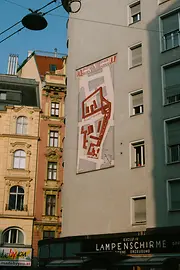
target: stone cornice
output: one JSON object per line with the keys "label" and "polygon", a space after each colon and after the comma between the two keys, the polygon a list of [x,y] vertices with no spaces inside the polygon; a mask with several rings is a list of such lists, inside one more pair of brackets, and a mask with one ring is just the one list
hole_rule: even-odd
{"label": "stone cornice", "polygon": [[29,214],[29,216],[17,215],[18,216],[14,215],[4,214],[0,214],[0,218],[2,218],[6,219],[4,218],[8,219],[6,218],[11,219],[27,219],[25,220],[29,219],[27,220],[33,220],[34,218],[34,216],[30,216]]}
{"label": "stone cornice", "polygon": [[27,139],[37,140],[40,138],[37,136],[24,135],[12,134],[0,134],[0,137],[2,137],[14,138]]}

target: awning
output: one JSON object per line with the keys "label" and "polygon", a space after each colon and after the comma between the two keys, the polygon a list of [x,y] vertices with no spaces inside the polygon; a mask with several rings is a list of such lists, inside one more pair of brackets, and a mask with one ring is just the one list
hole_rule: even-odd
{"label": "awning", "polygon": [[152,257],[132,257],[124,259],[114,264],[116,266],[161,266],[165,264],[177,263],[178,261],[179,260],[175,257],[166,257],[162,256],[157,257],[156,256]]}
{"label": "awning", "polygon": [[50,262],[45,266],[48,267],[76,267],[80,266],[84,263],[89,261],[89,259],[85,258],[87,259],[75,259],[59,260],[55,260]]}

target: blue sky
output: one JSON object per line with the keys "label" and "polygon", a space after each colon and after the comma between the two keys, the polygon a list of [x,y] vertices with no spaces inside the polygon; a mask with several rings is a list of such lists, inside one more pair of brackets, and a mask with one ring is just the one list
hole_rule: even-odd
{"label": "blue sky", "polygon": [[[23,30],[7,40],[0,44],[0,73],[7,73],[8,58],[10,53],[17,54],[19,55],[19,64],[23,63],[22,62],[27,56],[28,51],[38,50],[45,51],[53,52],[56,47],[60,53],[67,53],[66,42],[66,24],[68,15],[62,7],[61,7],[52,12],[51,15],[46,15],[45,17],[48,22],[47,28],[41,31],[32,31],[27,29],[23,29]],[[29,13],[28,8],[30,8],[34,10],[39,8],[50,2],[52,0],[0,0],[0,19],[1,17],[0,32],[1,32],[14,24],[22,19],[25,15]],[[0,36],[0,41],[4,38],[20,28],[23,25],[20,23],[9,31]],[[56,3],[52,4],[42,11],[47,11],[57,6],[61,2],[60,0]],[[18,5],[12,4],[14,3]]]}

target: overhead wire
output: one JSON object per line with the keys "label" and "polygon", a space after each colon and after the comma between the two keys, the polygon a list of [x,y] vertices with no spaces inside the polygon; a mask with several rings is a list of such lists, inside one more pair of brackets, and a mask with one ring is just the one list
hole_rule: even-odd
{"label": "overhead wire", "polygon": [[26,27],[23,27],[25,26],[22,27],[7,37],[0,41],[0,43],[1,43],[8,39],[14,35],[19,32]]}
{"label": "overhead wire", "polygon": [[[17,33],[21,31],[21,30],[25,28],[24,26],[22,27],[16,31],[11,34],[7,37],[2,40],[0,40],[0,44],[6,40],[13,36]],[[9,27],[1,32],[0,31],[0,35],[1,35],[8,31],[23,21],[21,20],[19,21],[13,25]],[[51,4],[57,1],[58,0],[52,0],[52,1],[40,8],[34,11],[34,12],[38,12]],[[46,12],[41,14],[43,16],[44,16],[52,11],[57,9],[58,8],[62,6],[62,4],[61,4],[56,7],[51,9]],[[6,1],[8,0],[4,0]]]}
{"label": "overhead wire", "polygon": [[5,2],[10,3],[14,5],[18,6],[24,9],[27,9],[28,11],[28,8],[22,5],[16,3],[16,2],[9,0],[4,0]]}

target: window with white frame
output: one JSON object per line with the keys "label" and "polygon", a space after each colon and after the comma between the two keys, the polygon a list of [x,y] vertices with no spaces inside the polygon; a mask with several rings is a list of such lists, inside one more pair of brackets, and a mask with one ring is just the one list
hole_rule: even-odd
{"label": "window with white frame", "polygon": [[48,175],[47,176],[48,180],[56,180],[57,178],[57,162],[48,162]]}
{"label": "window with white frame", "polygon": [[144,110],[143,107],[144,107],[143,104],[143,91],[141,90],[139,91],[135,91],[137,92],[130,93],[130,110],[131,108],[130,114],[133,115],[142,114]]}
{"label": "window with white frame", "polygon": [[22,231],[15,227],[11,228],[7,230],[3,233],[3,243],[6,244],[24,244],[24,236]]}
{"label": "window with white frame", "polygon": [[25,169],[26,158],[26,154],[24,150],[16,150],[14,153],[14,159],[13,168],[16,169]]}
{"label": "window with white frame", "polygon": [[167,142],[167,146],[168,162],[171,163],[176,162],[180,162],[180,118],[175,118],[177,119],[174,119],[166,121],[166,128]]}
{"label": "window with white frame", "polygon": [[9,197],[9,201],[8,210],[10,210],[23,211],[24,209],[24,189],[22,187],[18,186],[12,186],[10,189]]}
{"label": "window with white frame", "polygon": [[17,118],[16,127],[16,133],[19,134],[23,134],[21,135],[25,134],[23,135],[27,134],[27,123],[28,125],[27,121],[27,117],[21,116]]}
{"label": "window with white frame", "polygon": [[140,1],[136,1],[138,2],[132,4],[132,5],[129,6],[130,10],[130,24],[135,23],[141,20],[141,8]]}
{"label": "window with white frame", "polygon": [[180,65],[180,61],[174,63],[163,67],[163,74],[164,82],[163,80],[164,92],[164,98],[165,104],[172,104],[172,103],[180,101]]}
{"label": "window with white frame", "polygon": [[6,96],[6,92],[0,92],[0,100],[6,100],[7,94]]}
{"label": "window with white frame", "polygon": [[180,179],[177,179],[173,180],[169,180],[168,183],[168,192],[169,206],[169,210],[172,211],[180,210],[180,195],[179,197],[180,191]]}
{"label": "window with white frame", "polygon": [[59,117],[59,103],[53,102],[51,104],[51,116]]}
{"label": "window with white frame", "polygon": [[131,146],[131,166],[132,168],[141,167],[145,165],[145,146],[144,141],[138,141],[140,142],[132,143]]}
{"label": "window with white frame", "polygon": [[58,147],[58,142],[59,132],[57,131],[52,130],[54,131],[52,131],[51,129],[49,136],[49,146],[54,147]]}
{"label": "window with white frame", "polygon": [[168,14],[168,15],[161,17],[162,31],[163,32],[162,37],[162,47],[163,51],[179,46],[179,29],[180,31],[179,16],[180,12],[178,11],[176,11],[176,12]]}
{"label": "window with white frame", "polygon": [[144,196],[140,197],[138,197],[132,198],[132,223],[135,224],[146,223],[146,197]]}
{"label": "window with white frame", "polygon": [[46,209],[45,213],[46,211],[46,216],[55,216],[56,199],[56,196],[54,195],[46,195]]}
{"label": "window with white frame", "polygon": [[142,64],[142,44],[139,44],[130,48],[130,64],[131,66],[129,67],[135,67]]}

